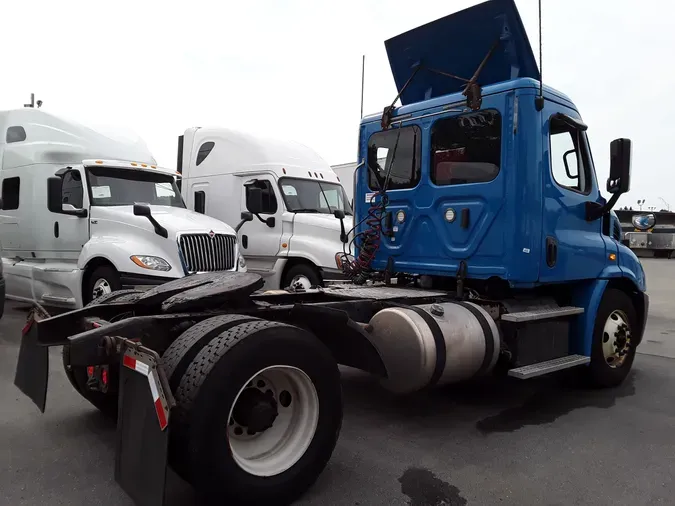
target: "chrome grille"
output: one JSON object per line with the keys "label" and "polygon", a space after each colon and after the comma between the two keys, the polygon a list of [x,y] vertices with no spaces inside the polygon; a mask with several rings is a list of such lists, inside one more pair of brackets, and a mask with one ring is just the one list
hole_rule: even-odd
{"label": "chrome grille", "polygon": [[235,255],[236,237],[231,235],[219,234],[214,234],[212,238],[209,234],[184,234],[179,237],[179,247],[186,265],[188,272],[192,273],[197,272],[206,272],[230,270],[235,267]]}

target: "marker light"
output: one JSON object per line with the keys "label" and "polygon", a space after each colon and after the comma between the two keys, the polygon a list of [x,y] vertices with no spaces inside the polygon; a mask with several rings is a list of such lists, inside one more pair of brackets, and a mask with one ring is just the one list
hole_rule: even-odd
{"label": "marker light", "polygon": [[642,231],[649,230],[655,226],[655,218],[654,214],[650,214],[634,215],[632,218],[632,223],[635,228]]}
{"label": "marker light", "polygon": [[405,212],[402,210],[401,210],[396,214],[396,218],[398,222],[399,223],[403,223],[405,220]]}
{"label": "marker light", "polygon": [[453,208],[448,208],[445,213],[445,218],[447,222],[451,223],[455,220],[456,214]]}

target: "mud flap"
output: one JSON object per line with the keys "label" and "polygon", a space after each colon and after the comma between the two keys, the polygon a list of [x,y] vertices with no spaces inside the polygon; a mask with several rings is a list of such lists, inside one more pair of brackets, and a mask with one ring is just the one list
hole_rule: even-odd
{"label": "mud flap", "polygon": [[49,356],[48,347],[40,344],[38,340],[38,326],[36,322],[49,317],[35,308],[30,311],[23,331],[14,382],[15,386],[35,403],[42,413],[45,411],[49,371]]}
{"label": "mud flap", "polygon": [[159,360],[157,353],[125,339],[122,343],[122,352],[123,356],[120,373],[117,443],[115,462],[115,479],[122,488],[137,505],[150,506],[164,506],[167,467],[170,412],[175,403]]}

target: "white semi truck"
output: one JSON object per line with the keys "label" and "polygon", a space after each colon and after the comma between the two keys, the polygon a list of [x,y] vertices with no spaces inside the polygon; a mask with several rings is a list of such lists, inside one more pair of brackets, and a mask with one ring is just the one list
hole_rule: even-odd
{"label": "white semi truck", "polygon": [[2,195],[0,218],[0,242],[8,298],[21,301],[36,301],[46,306],[79,308],[98,296],[126,287],[156,285],[197,272],[245,270],[245,262],[240,253],[235,230],[222,221],[188,210],[177,187],[175,172],[159,168],[143,141],[124,142],[87,127],[33,108],[0,112],[0,184]]}
{"label": "white semi truck", "polygon": [[[343,279],[342,271],[337,268],[336,255],[348,250],[347,236],[353,225],[351,201],[330,165],[309,147],[293,141],[264,137],[234,129],[194,127],[186,130],[178,141],[178,172],[182,174],[181,191],[188,208],[229,223],[238,221],[242,212],[250,211],[250,193],[255,190],[261,190],[263,203],[261,212],[239,232],[239,243],[249,271],[262,275],[267,289],[277,289],[291,286],[307,288],[323,284],[327,280]],[[345,214],[343,221],[335,219],[334,212]]]}

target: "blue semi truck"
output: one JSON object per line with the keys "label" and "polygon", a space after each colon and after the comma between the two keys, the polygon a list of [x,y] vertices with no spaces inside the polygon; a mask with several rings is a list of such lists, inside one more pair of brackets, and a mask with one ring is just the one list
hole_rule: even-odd
{"label": "blue semi truck", "polygon": [[[611,207],[630,186],[631,142],[625,138],[612,141],[607,200],[600,191],[585,125],[570,97],[543,85],[522,21],[512,0],[491,0],[402,34],[385,43],[401,103],[361,121],[355,177],[355,230],[340,232],[345,251],[336,254],[336,263],[351,281],[343,285],[261,292],[262,278],[252,273],[202,272],[143,292],[124,290],[101,296],[83,309],[53,316],[36,306],[24,329],[15,383],[44,412],[48,377],[48,347],[62,345],[64,371],[77,392],[118,422],[115,478],[137,504],[163,504],[166,469],[171,465],[209,504],[289,504],[309,488],[329,461],[343,423],[339,364],[358,368],[379,378],[383,388],[404,395],[488,374],[526,379],[566,369],[593,387],[616,387],[627,377],[644,332],[648,311],[645,274],[635,254],[621,243],[620,228]],[[253,218],[265,221],[262,190],[251,184],[240,228]]]}

